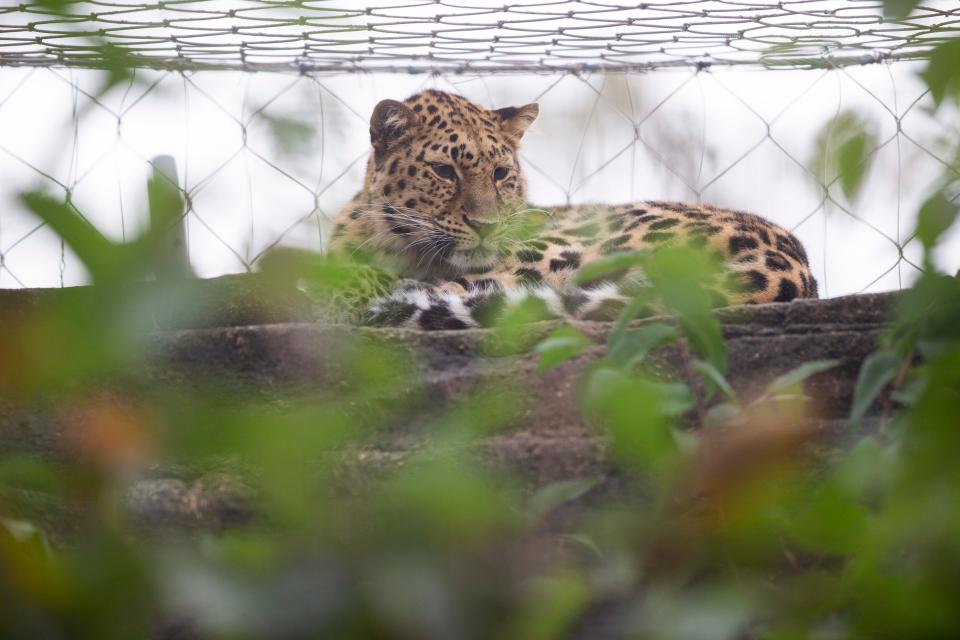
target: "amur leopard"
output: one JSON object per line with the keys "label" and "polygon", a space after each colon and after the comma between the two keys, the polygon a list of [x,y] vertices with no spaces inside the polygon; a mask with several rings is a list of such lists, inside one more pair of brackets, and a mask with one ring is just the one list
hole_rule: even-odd
{"label": "amur leopard", "polygon": [[684,244],[715,255],[723,269],[711,291],[716,305],[778,302],[817,297],[817,283],[811,273],[804,248],[790,232],[756,215],[700,204],[648,201],[619,206],[580,206],[537,210],[526,204],[526,187],[517,156],[522,136],[539,114],[538,104],[487,110],[460,96],[429,89],[402,101],[384,100],[375,107],[370,122],[371,151],[363,188],[338,215],[330,249],[334,252],[376,251],[399,259],[401,280],[380,298],[367,302],[367,323],[428,329],[456,329],[493,323],[504,306],[531,296],[542,300],[552,316],[591,320],[613,320],[630,298],[628,280],[634,286],[644,278],[634,272],[574,286],[574,273],[599,258],[618,252]]}

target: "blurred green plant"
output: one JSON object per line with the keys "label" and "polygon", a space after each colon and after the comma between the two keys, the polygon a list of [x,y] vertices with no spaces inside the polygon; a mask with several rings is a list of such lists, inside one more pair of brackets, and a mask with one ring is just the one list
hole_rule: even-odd
{"label": "blurred green plant", "polygon": [[864,119],[855,111],[844,111],[829,121],[822,129],[816,140],[812,168],[814,176],[829,191],[830,186],[838,181],[845,197],[849,200],[855,199],[872,164],[873,154],[877,146],[877,142],[872,123]]}
{"label": "blurred green plant", "polygon": [[887,18],[901,19],[905,18],[921,3],[920,0],[883,0],[883,13]]}
{"label": "blurred green plant", "polygon": [[946,99],[956,103],[960,98],[960,80],[958,80],[956,72],[957,66],[960,61],[960,40],[951,39],[935,47],[930,54],[930,61],[921,76],[929,89],[934,102],[935,107],[939,107]]}
{"label": "blurred green plant", "polygon": [[314,142],[318,136],[317,128],[313,124],[300,119],[284,115],[277,115],[264,111],[259,115],[266,123],[277,146],[280,150],[289,154],[301,154],[310,151]]}

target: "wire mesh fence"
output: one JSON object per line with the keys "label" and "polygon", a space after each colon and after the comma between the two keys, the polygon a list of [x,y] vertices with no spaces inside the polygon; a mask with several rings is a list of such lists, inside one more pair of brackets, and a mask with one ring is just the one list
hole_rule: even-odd
{"label": "wire mesh fence", "polygon": [[[147,226],[145,185],[155,156],[175,157],[184,198],[191,262],[202,277],[254,269],[265,251],[282,243],[322,250],[335,213],[362,184],[369,114],[377,100],[436,86],[494,107],[540,101],[542,115],[526,137],[523,155],[532,201],[538,205],[659,199],[694,200],[754,211],[794,231],[808,248],[824,293],[831,295],[906,286],[918,271],[911,216],[938,174],[958,170],[943,140],[951,134],[925,113],[929,100],[910,60],[953,32],[960,10],[955,3],[928,3],[904,21],[883,20],[876,2],[646,3],[645,8],[596,2],[515,2],[496,8],[477,2],[380,2],[362,11],[340,2],[65,3],[72,20],[35,4],[0,10],[0,137],[0,287],[69,285],[85,282],[83,269],[56,237],[22,210],[16,194],[39,186],[60,196],[106,235],[123,241]],[[874,130],[870,170],[860,196],[848,201],[834,177],[818,172],[816,132],[851,109],[863,114]],[[104,72],[79,67],[109,67],[114,50],[104,42],[124,48],[124,62],[138,66],[131,77],[101,96]],[[940,256],[946,269],[960,268],[955,238]],[[347,73],[399,69],[430,74]],[[265,68],[299,73],[247,73]]]}
{"label": "wire mesh fence", "polygon": [[[0,61],[6,64],[96,66],[110,62],[94,41],[102,40],[134,56],[139,65],[168,69],[293,69],[312,72],[338,72],[353,70],[459,72],[475,71],[561,71],[632,70],[679,66],[778,64],[797,67],[847,64],[921,56],[933,43],[956,34],[960,7],[950,1],[923,3],[911,16],[896,20],[881,18],[881,1],[782,0],[777,2],[685,1],[631,3],[596,0],[516,0],[500,3],[477,0],[378,0],[361,4],[342,0],[241,0],[167,0],[156,2],[48,0],[0,8]],[[65,14],[50,8],[63,5]]]}

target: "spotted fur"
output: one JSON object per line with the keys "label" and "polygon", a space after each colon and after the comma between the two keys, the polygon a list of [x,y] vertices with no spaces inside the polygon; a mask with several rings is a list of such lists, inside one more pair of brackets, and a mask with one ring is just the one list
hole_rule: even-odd
{"label": "spotted fur", "polygon": [[710,288],[717,305],[777,302],[817,297],[817,288],[803,247],[791,233],[756,215],[705,205],[650,200],[621,206],[587,206],[556,208],[548,212],[528,208],[517,156],[521,138],[538,114],[537,104],[488,111],[459,96],[430,89],[401,102],[386,99],[375,107],[370,128],[372,148],[363,189],[339,214],[331,248],[335,251],[375,250],[398,257],[403,277],[413,279],[369,306],[368,323],[413,326],[428,329],[454,329],[489,324],[508,306],[524,299],[538,300],[548,315],[606,320],[616,317],[636,287],[644,285],[642,274],[635,272],[605,276],[601,281],[573,286],[573,275],[585,265],[612,253],[680,244],[706,252],[723,265],[722,277]]}

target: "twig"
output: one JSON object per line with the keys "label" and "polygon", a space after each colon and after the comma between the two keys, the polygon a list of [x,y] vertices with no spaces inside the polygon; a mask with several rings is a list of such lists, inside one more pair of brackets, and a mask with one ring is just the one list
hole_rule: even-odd
{"label": "twig", "polygon": [[687,341],[684,337],[678,337],[677,342],[687,382],[690,387],[695,400],[695,406],[696,410],[698,427],[702,429],[705,424],[705,409],[701,386],[697,377],[693,369],[691,356]]}
{"label": "twig", "polygon": [[916,349],[914,347],[907,355],[901,363],[896,376],[889,393],[886,397],[883,404],[883,413],[878,431],[883,434],[889,421],[893,406],[892,396],[902,385],[906,375],[914,359]]}

